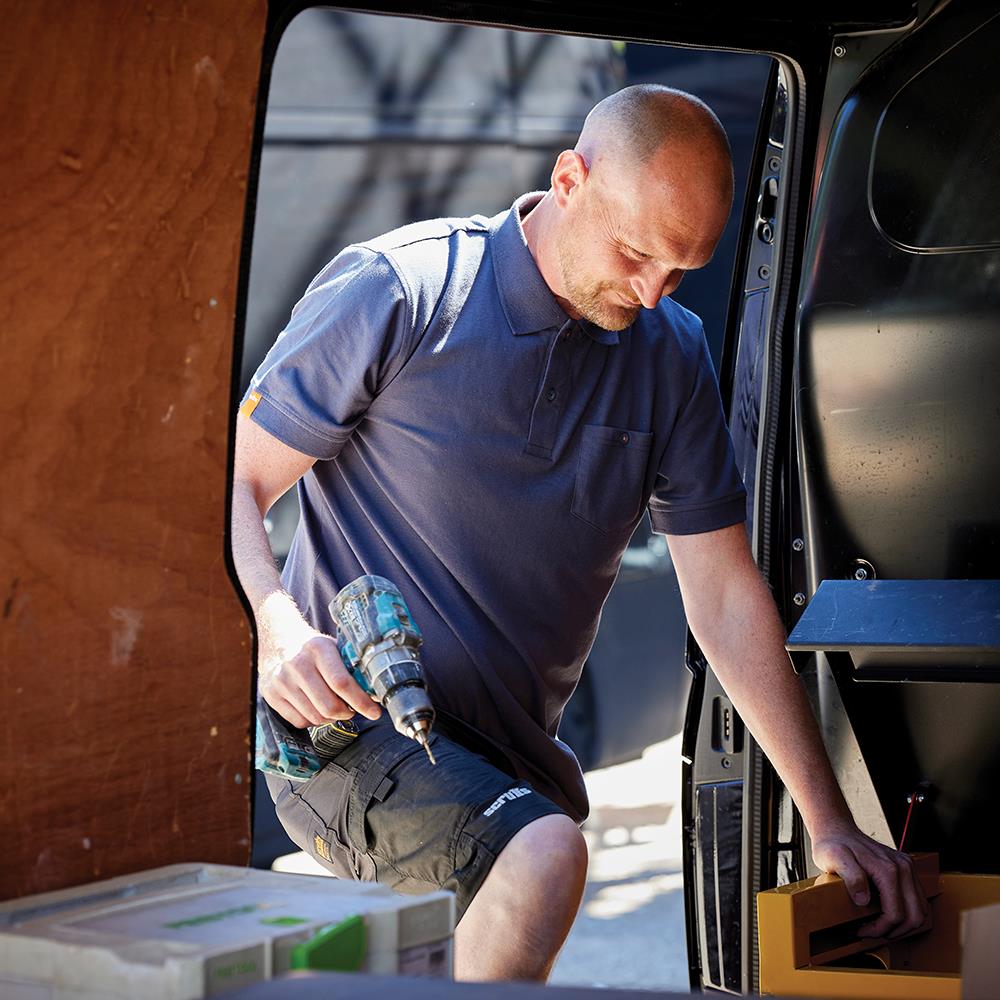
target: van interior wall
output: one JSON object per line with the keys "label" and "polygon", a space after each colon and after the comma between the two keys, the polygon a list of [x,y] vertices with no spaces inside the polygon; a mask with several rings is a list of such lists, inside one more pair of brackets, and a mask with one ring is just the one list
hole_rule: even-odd
{"label": "van interior wall", "polygon": [[[1000,412],[997,397],[1000,242],[995,177],[999,153],[991,108],[999,106],[994,76],[982,56],[1000,43],[1000,21],[993,11],[974,7],[948,10],[885,52],[865,73],[834,122],[811,224],[815,235],[805,258],[799,313],[797,395],[803,462],[805,537],[814,551],[814,576],[819,579],[931,581],[994,580],[1000,577],[1000,528],[996,485],[1000,477]],[[988,664],[973,648],[951,657],[942,652],[938,667],[918,680],[867,681],[830,666],[890,830],[897,841],[906,828],[908,850],[939,852],[942,870],[997,873],[994,791],[1000,766],[1000,687],[988,678],[971,680],[968,671]],[[853,753],[840,725],[831,751],[845,760]],[[964,609],[941,599],[944,617],[956,622]],[[921,808],[911,810],[909,799],[925,788]]]}
{"label": "van interior wall", "polygon": [[265,0],[211,0],[189,5],[77,0],[0,1],[4,235],[0,244],[1,345],[6,384],[0,399],[0,478],[4,484],[0,538],[0,686],[4,767],[0,771],[0,898],[24,895],[182,860],[244,863],[249,855],[249,701],[252,671],[250,630],[226,567],[225,507],[232,362],[240,253],[266,10]]}

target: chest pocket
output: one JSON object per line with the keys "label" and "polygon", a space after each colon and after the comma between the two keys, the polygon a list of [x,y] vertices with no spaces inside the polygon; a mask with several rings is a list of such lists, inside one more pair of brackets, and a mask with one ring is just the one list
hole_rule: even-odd
{"label": "chest pocket", "polygon": [[638,518],[645,500],[644,489],[648,459],[654,436],[652,432],[644,432],[615,427],[589,425],[583,427],[571,512],[604,533],[627,528]]}

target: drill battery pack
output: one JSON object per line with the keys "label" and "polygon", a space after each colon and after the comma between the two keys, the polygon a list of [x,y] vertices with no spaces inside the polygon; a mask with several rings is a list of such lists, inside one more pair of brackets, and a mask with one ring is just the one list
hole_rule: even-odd
{"label": "drill battery pack", "polygon": [[358,732],[352,720],[332,722],[307,730],[293,727],[258,695],[256,713],[255,768],[266,774],[270,773],[294,781],[306,781],[322,768],[326,760],[334,757],[358,736]]}

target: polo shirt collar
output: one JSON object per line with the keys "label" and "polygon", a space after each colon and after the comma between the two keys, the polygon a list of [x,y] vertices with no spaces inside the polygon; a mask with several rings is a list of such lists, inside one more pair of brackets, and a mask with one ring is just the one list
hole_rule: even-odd
{"label": "polo shirt collar", "polygon": [[[502,305],[513,334],[517,336],[534,333],[547,329],[563,327],[570,320],[546,284],[528,247],[520,218],[544,196],[544,192],[532,192],[519,197],[509,210],[492,218],[489,226],[492,256],[498,289]],[[608,331],[582,318],[575,324],[598,343],[612,345],[620,343],[617,331]]]}

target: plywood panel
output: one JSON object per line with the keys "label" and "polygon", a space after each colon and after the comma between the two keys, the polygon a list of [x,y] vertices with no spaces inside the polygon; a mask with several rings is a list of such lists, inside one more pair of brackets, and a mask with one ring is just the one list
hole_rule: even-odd
{"label": "plywood panel", "polygon": [[190,858],[242,864],[248,857],[250,634],[225,565],[227,433],[239,259],[266,0],[216,0],[194,3],[111,0],[0,0],[0,106],[2,113],[0,228],[0,613],[0,851],[0,898],[30,893]]}

